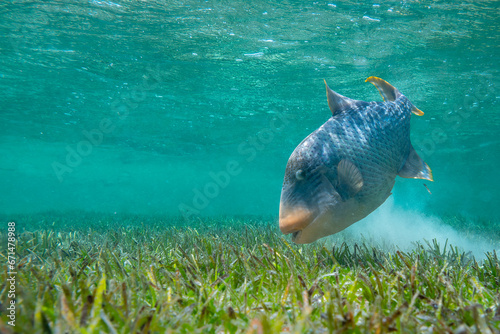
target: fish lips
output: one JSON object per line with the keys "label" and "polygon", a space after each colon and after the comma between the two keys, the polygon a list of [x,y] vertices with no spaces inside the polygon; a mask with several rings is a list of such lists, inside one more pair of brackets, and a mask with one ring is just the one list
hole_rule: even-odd
{"label": "fish lips", "polygon": [[299,207],[292,210],[284,210],[281,212],[287,212],[286,216],[280,216],[279,224],[281,232],[285,234],[292,234],[292,242],[299,244],[305,244],[314,242],[325,235],[322,227],[332,218],[330,210],[325,210],[319,214],[304,207]]}
{"label": "fish lips", "polygon": [[279,225],[280,229],[283,234],[292,234],[292,241],[298,244],[312,243],[325,235],[325,227],[332,218],[331,206],[323,207],[322,210],[316,209],[310,209],[304,206],[292,207],[288,207],[285,205],[280,205],[280,212]]}
{"label": "fish lips", "polygon": [[302,206],[292,208],[282,204],[280,204],[279,226],[282,233],[285,234],[295,233],[304,229],[313,221],[316,215],[315,215],[314,211]]}
{"label": "fish lips", "polygon": [[[314,190],[316,196],[310,196],[315,198],[314,205],[308,205],[304,203],[298,204],[293,204],[289,203],[284,199],[289,196],[282,196],[282,200],[280,204],[279,223],[280,230],[284,234],[292,234],[292,241],[298,244],[312,243],[325,235],[325,227],[332,218],[332,209],[341,199],[331,182],[325,176],[321,176],[321,186]],[[287,194],[282,192],[282,195]]]}
{"label": "fish lips", "polygon": [[292,235],[292,242],[299,244],[306,244],[311,243],[325,236],[331,234],[326,232],[324,227],[329,225],[332,220],[332,215],[330,210],[325,210],[315,217],[306,227],[299,231],[294,232]]}

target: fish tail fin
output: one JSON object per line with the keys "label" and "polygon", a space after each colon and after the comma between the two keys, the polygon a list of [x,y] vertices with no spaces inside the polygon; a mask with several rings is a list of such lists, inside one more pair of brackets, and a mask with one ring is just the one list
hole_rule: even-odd
{"label": "fish tail fin", "polygon": [[398,89],[393,86],[386,81],[380,78],[373,76],[371,76],[365,80],[365,82],[369,82],[373,84],[377,89],[384,100],[386,102],[391,102],[396,100],[401,94]]}
{"label": "fish tail fin", "polygon": [[[380,78],[373,76],[371,76],[364,81],[369,82],[373,84],[377,89],[385,102],[390,102],[395,101],[398,97],[402,95],[399,90],[390,84],[386,81]],[[411,103],[411,112],[416,115],[421,116],[425,114]]]}

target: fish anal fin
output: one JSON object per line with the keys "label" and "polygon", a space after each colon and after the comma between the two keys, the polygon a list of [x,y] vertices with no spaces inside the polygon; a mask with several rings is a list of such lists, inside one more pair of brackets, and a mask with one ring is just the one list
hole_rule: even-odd
{"label": "fish anal fin", "polygon": [[430,168],[420,157],[412,146],[410,146],[410,151],[407,159],[405,163],[398,173],[399,176],[405,178],[425,179],[433,182],[433,177],[432,172]]}
{"label": "fish anal fin", "polygon": [[339,189],[345,199],[350,198],[354,196],[362,189],[364,182],[361,173],[357,167],[349,160],[344,159],[339,162],[337,167],[337,171],[338,183]]}
{"label": "fish anal fin", "polygon": [[325,80],[324,80],[326,88],[326,92],[328,104],[333,116],[334,115],[338,114],[344,110],[347,110],[358,106],[363,101],[354,100],[341,95],[331,90]]}
{"label": "fish anal fin", "polygon": [[365,82],[369,82],[373,84],[378,90],[385,102],[388,102],[395,101],[401,94],[398,89],[397,89],[390,84],[386,81],[380,78],[373,76],[371,76],[365,80]]}

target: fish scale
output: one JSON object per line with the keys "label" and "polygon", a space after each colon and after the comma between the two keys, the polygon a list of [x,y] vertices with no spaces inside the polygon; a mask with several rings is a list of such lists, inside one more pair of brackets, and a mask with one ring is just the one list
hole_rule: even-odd
{"label": "fish scale", "polygon": [[306,243],[314,241],[321,237],[335,233],[363,218],[383,203],[390,194],[397,175],[408,178],[419,178],[433,180],[430,168],[418,157],[410,142],[410,121],[412,113],[419,115],[423,114],[398,90],[382,79],[371,77],[366,80],[376,85],[385,102],[367,102],[350,99],[334,92],[326,84],[328,103],[333,116],[300,143],[291,155],[286,168],[280,203],[280,229],[285,233],[293,233],[293,240],[298,243]]}
{"label": "fish scale", "polygon": [[[331,143],[322,143],[330,148],[329,154],[333,157],[322,160],[332,160],[338,163],[342,158],[346,158],[354,162],[360,170],[367,184],[382,188],[384,184],[377,175],[384,173],[395,176],[401,165],[401,159],[409,145],[409,131],[410,109],[406,110],[408,115],[402,114],[398,121],[382,126],[381,121],[384,115],[380,115],[381,111],[390,110],[385,102],[371,105],[362,114],[358,108],[346,111],[347,115],[342,115],[343,122],[338,121],[339,115],[332,116],[310,140],[317,141],[324,141],[320,138],[320,133],[336,133],[343,134],[335,141],[329,136],[324,136]],[[370,187],[365,187],[358,196],[365,196],[370,191],[385,191]],[[362,138],[358,134],[361,130],[360,122],[364,129]],[[407,143],[399,140],[406,135]],[[376,131],[386,129],[386,133],[382,134]],[[401,145],[389,145],[392,141]]]}

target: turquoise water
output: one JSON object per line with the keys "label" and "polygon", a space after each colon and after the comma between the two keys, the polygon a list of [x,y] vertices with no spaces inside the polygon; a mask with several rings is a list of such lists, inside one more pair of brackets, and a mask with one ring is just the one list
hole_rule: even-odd
{"label": "turquoise water", "polygon": [[287,159],[298,143],[330,117],[322,79],[326,79],[332,89],[348,97],[370,101],[381,99],[374,87],[363,80],[372,75],[384,78],[406,95],[426,115],[412,118],[412,141],[417,151],[432,168],[435,182],[397,178],[388,210],[429,217],[461,216],[499,224],[499,127],[499,3],[495,1],[435,2],[428,1],[374,2],[329,1],[325,2],[237,1],[11,1],[0,4],[0,120],[0,213],[9,214],[80,210],[107,213],[132,213],[196,217],[246,214],[277,217],[282,180]]}

